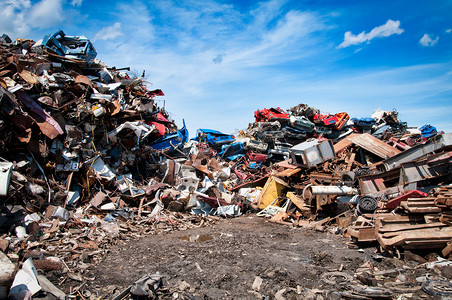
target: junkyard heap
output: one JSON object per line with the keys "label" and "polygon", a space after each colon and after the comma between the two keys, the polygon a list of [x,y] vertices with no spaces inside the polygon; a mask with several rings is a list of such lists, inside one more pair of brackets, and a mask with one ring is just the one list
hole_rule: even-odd
{"label": "junkyard heap", "polygon": [[300,104],[285,111],[280,108],[258,109],[247,129],[233,136],[209,129],[199,129],[190,141],[185,124],[179,129],[155,98],[164,94],[160,89],[150,90],[142,77],[132,78],[122,69],[111,67],[96,59],[95,47],[85,37],[70,37],[60,31],[36,43],[30,40],[12,40],[4,34],[0,45],[0,136],[1,253],[0,294],[23,299],[47,288],[49,293],[59,293],[55,287],[44,287],[33,270],[72,270],[87,260],[77,248],[101,249],[91,251],[91,256],[98,254],[120,233],[128,232],[133,226],[154,225],[155,230],[172,230],[211,223],[219,217],[235,217],[251,212],[280,224],[322,230],[331,226],[358,243],[377,242],[381,253],[399,255],[406,249],[432,249],[448,259],[452,250],[452,188],[451,184],[452,134],[439,133],[431,124],[415,129],[398,120],[397,112],[378,109],[369,117],[351,119],[346,112],[323,114],[316,108]]}

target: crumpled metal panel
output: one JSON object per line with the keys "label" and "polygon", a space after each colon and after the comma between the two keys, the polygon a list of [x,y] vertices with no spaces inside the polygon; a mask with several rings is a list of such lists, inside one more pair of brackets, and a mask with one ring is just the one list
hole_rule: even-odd
{"label": "crumpled metal panel", "polygon": [[[411,162],[405,163],[401,165],[400,178],[400,183],[407,184],[421,181],[434,178],[448,175],[450,171],[450,165],[452,162],[451,153],[444,153],[434,160],[430,161],[429,159],[418,162]],[[437,160],[440,159],[442,158],[442,160]]]}
{"label": "crumpled metal panel", "polygon": [[430,140],[425,144],[417,145],[397,155],[387,159],[383,162],[385,167],[388,171],[395,168],[399,167],[403,163],[412,161],[437,150],[452,146],[452,133],[449,133],[436,136]]}
{"label": "crumpled metal panel", "polygon": [[68,58],[79,59],[87,61],[88,63],[92,63],[94,59],[97,55],[96,51],[90,40],[83,36],[68,36],[61,30],[53,34],[45,36],[42,41],[42,45],[58,55],[68,57]]}

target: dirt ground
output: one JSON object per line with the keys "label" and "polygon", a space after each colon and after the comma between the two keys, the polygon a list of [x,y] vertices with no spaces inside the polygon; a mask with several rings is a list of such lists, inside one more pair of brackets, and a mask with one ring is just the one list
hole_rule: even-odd
{"label": "dirt ground", "polygon": [[257,275],[263,279],[259,292],[262,296],[272,296],[284,288],[297,288],[297,285],[309,288],[321,288],[319,280],[321,275],[329,269],[339,268],[342,263],[347,269],[354,270],[369,257],[369,253],[361,253],[354,249],[349,249],[342,237],[329,233],[321,233],[304,229],[296,229],[268,222],[264,219],[254,215],[220,221],[212,226],[160,235],[147,236],[114,247],[109,255],[88,272],[97,278],[93,283],[97,289],[109,297],[122,290],[144,275],[159,272],[163,277],[163,287],[183,289],[181,294],[199,299],[230,299],[257,298],[248,292],[252,290],[252,285]]}
{"label": "dirt ground", "polygon": [[[121,240],[110,249],[109,253],[99,260],[91,262],[90,267],[84,272],[84,277],[88,279],[84,287],[86,299],[111,299],[144,275],[157,273],[161,273],[163,283],[158,293],[159,299],[340,299],[342,292],[359,283],[353,277],[358,267],[366,262],[371,262],[377,271],[404,267],[405,263],[394,258],[383,258],[375,253],[375,247],[360,249],[349,244],[349,240],[330,231],[320,232],[311,229],[297,228],[271,223],[260,217],[250,215],[237,218],[220,220],[210,226],[155,235],[137,236],[129,240]],[[332,277],[340,268],[343,273],[349,274],[350,278]],[[408,299],[426,299],[425,295]]]}

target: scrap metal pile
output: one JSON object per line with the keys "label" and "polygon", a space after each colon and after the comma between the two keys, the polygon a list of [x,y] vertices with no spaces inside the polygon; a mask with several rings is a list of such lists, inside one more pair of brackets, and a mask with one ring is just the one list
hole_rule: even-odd
{"label": "scrap metal pile", "polygon": [[293,114],[286,113],[280,108],[259,110],[255,112],[256,122],[250,125],[244,136],[268,144],[267,160],[279,155],[284,160],[273,164],[271,173],[256,201],[260,211],[257,215],[264,215],[274,222],[296,226],[305,226],[322,230],[328,225],[334,226],[358,242],[378,242],[382,251],[400,254],[404,249],[439,249],[445,257],[450,257],[452,236],[452,169],[452,134],[438,133],[435,127],[427,124],[418,129],[408,127],[406,123],[400,122],[396,111],[384,111],[377,109],[371,117],[350,119],[346,112],[324,115],[314,108],[301,104],[288,110]]}
{"label": "scrap metal pile", "polygon": [[444,257],[450,255],[452,193],[450,168],[452,135],[439,133],[430,124],[414,130],[398,120],[398,112],[377,110],[370,117],[350,119],[348,113],[324,114],[315,108],[300,104],[286,111],[278,108],[256,110],[254,122],[236,136],[209,129],[199,129],[190,141],[185,124],[179,129],[155,98],[164,95],[160,89],[151,90],[143,77],[132,77],[123,70],[111,67],[96,59],[95,47],[84,37],[70,37],[60,31],[36,43],[30,40],[11,40],[4,34],[0,44],[0,144],[1,246],[4,261],[12,260],[11,275],[1,279],[0,286],[11,287],[11,293],[20,293],[20,281],[31,274],[25,271],[12,282],[16,262],[34,258],[33,264],[24,264],[23,268],[59,269],[69,271],[75,279],[96,254],[102,254],[106,244],[125,233],[196,226],[213,222],[212,215],[227,217],[239,216],[250,211],[277,223],[318,228],[334,224],[359,241],[378,241],[384,249],[427,247],[443,249]]}
{"label": "scrap metal pile", "polygon": [[[141,231],[135,227],[131,229],[125,224],[119,225],[117,219],[130,220],[145,214],[151,217],[139,219],[145,226],[147,220],[157,223],[163,218],[166,225],[155,230],[197,226],[204,220],[167,213],[158,213],[166,194],[159,192],[174,183],[165,175],[165,150],[173,150],[187,141],[188,133],[185,127],[178,130],[166,111],[157,105],[156,97],[164,95],[160,89],[149,90],[143,77],[133,78],[122,70],[111,67],[96,59],[95,49],[86,38],[66,36],[62,30],[36,43],[30,40],[17,40],[12,42],[7,35],[2,36],[0,46],[0,100],[1,104],[0,125],[1,206],[0,225],[2,233],[1,248],[8,256],[2,259],[17,262],[32,258],[35,268],[50,270],[60,269],[71,270],[73,275],[83,270],[83,262],[91,261],[93,255],[104,253],[104,248],[124,231]],[[10,293],[21,293],[21,282],[30,276],[19,272]],[[7,287],[11,285],[12,272],[1,280],[2,298]],[[160,195],[158,202],[151,202],[158,191]],[[86,250],[90,252],[89,257],[83,254]]]}

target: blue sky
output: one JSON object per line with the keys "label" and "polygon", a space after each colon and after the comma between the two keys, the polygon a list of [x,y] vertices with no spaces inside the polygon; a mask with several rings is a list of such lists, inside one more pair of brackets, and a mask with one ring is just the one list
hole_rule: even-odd
{"label": "blue sky", "polygon": [[231,133],[238,129],[245,129],[254,119],[254,110],[280,106],[283,110],[303,102],[326,113],[348,112],[351,117],[369,117],[375,109],[398,110],[400,119],[415,127],[431,124],[446,132],[452,132],[452,0],[412,1],[336,1],[332,0],[286,1],[281,0],[261,1],[188,1],[180,0],[132,1],[44,0],[40,1],[18,0],[0,0],[0,33],[8,33],[12,39],[25,38],[36,40],[61,28],[67,35],[85,35],[92,41],[98,53],[97,58],[111,66],[130,67],[139,76],[144,69],[152,88],[164,90],[165,108],[180,127],[184,118],[192,136],[197,128],[209,128]]}

